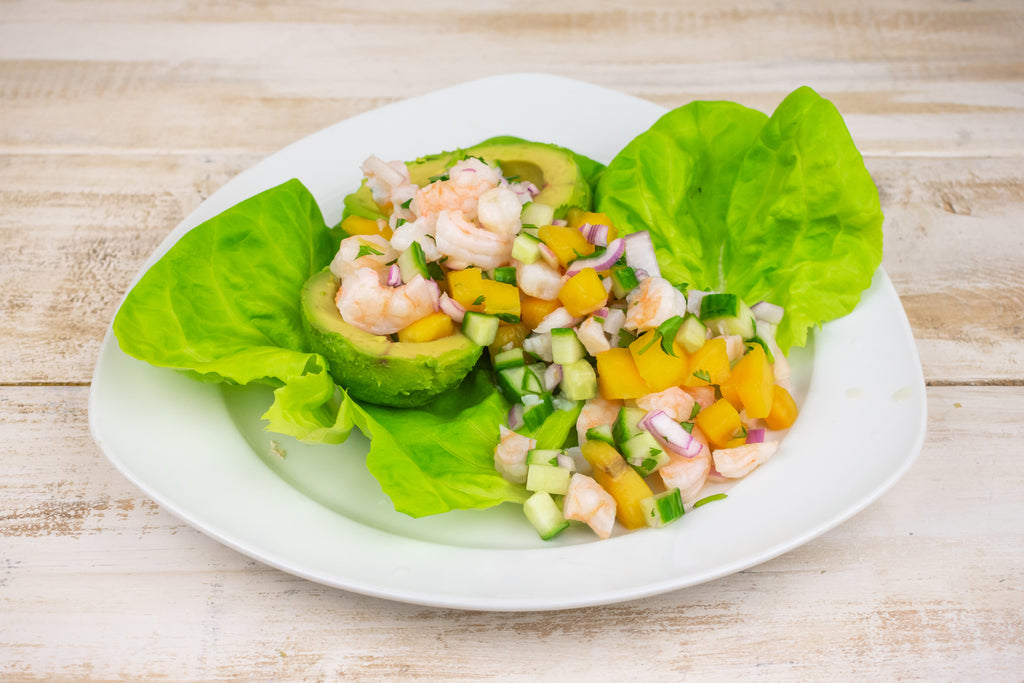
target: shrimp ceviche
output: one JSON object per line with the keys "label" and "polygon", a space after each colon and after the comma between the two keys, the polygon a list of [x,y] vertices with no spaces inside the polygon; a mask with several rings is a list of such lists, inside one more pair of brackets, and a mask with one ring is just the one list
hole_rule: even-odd
{"label": "shrimp ceviche", "polygon": [[[534,200],[539,191],[532,183],[505,176],[499,164],[468,155],[423,186],[413,184],[406,163],[371,157],[361,167],[376,204],[386,209],[387,219],[350,215],[340,224],[346,234],[329,269],[340,282],[335,302],[343,321],[369,333],[408,342],[426,342],[461,334],[488,350],[495,383],[512,407],[495,437],[494,469],[509,482],[526,486],[525,515],[545,540],[555,537],[574,521],[587,525],[601,539],[612,535],[616,520],[628,529],[665,526],[708,499],[705,485],[743,478],[778,451],[780,431],[792,426],[798,412],[789,385],[789,366],[774,337],[784,309],[765,301],[749,306],[733,293],[696,290],[662,277],[650,235],[644,231],[620,234],[607,215],[572,208],[555,220],[556,209]],[[575,444],[561,449],[542,449],[530,435],[558,410],[578,411]]]}

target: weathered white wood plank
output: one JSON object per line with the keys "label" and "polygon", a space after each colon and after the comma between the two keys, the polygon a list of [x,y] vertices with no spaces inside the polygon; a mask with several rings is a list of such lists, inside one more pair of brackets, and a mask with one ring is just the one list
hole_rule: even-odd
{"label": "weathered white wood plank", "polygon": [[87,389],[71,387],[0,388],[0,438],[9,448],[0,465],[0,671],[1,676],[198,679],[292,677],[475,680],[497,677],[516,680],[561,679],[599,670],[608,679],[678,680],[681,675],[733,679],[756,677],[1013,680],[1024,667],[1024,522],[1024,460],[1018,443],[1024,391],[1021,387],[930,388],[930,430],[921,456],[904,479],[874,505],[828,534],[778,559],[721,580],[667,595],[619,605],[553,613],[473,613],[397,604],[322,587],[265,567],[211,541],[150,503],[109,465],[91,442],[85,424]]}

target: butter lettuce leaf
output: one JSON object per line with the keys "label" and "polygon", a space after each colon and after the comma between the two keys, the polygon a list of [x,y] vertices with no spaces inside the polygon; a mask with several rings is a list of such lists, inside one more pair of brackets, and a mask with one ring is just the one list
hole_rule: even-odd
{"label": "butter lettuce leaf", "polygon": [[764,299],[786,308],[786,315],[776,334],[783,351],[806,342],[807,329],[851,312],[880,264],[882,253],[882,215],[876,188],[837,109],[806,86],[793,92],[779,106],[771,117],[730,102],[695,102],[669,112],[622,150],[603,173],[596,191],[597,210],[605,212],[622,232],[650,231],[665,278],[694,288],[735,293],[751,304]]}

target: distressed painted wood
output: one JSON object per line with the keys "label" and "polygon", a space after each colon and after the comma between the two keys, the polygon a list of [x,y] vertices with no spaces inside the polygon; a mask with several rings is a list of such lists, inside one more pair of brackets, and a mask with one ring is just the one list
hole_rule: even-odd
{"label": "distressed painted wood", "polygon": [[[955,2],[916,0],[798,3],[785,1],[500,3],[231,2],[22,0],[0,3],[0,444],[0,680],[106,679],[613,680],[747,679],[1020,680],[1024,667],[1024,427],[1024,238],[1024,6],[1014,0]],[[552,613],[473,613],[405,605],[330,589],[271,569],[210,540],[152,503],[107,462],[87,431],[88,384],[104,330],[140,266],[169,231],[225,181],[281,147],[336,121],[394,101],[476,78],[524,70],[571,76],[673,107],[695,99],[728,99],[768,111],[797,85],[812,85],[840,107],[876,181],[886,216],[884,265],[905,305],[929,384],[929,431],[921,456],[907,475],[875,504],[829,533],[775,560],[720,580],[659,597],[611,606]]]}

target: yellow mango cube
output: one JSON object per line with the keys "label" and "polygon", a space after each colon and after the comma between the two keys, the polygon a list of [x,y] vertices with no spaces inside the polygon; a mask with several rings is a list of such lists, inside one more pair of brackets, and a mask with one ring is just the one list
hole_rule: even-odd
{"label": "yellow mango cube", "polygon": [[350,236],[363,235],[379,235],[390,241],[393,233],[386,221],[380,221],[355,215],[351,215],[342,220],[340,227]]}
{"label": "yellow mango cube", "polygon": [[608,294],[598,273],[592,268],[585,268],[565,282],[559,292],[558,298],[569,313],[575,317],[583,317],[603,307],[607,302]]}
{"label": "yellow mango cube", "polygon": [[424,317],[398,332],[399,342],[428,342],[455,334],[456,329],[452,319],[443,312],[435,312]]}
{"label": "yellow mango cube", "polygon": [[690,376],[685,380],[684,385],[693,387],[697,386],[720,385],[728,381],[730,376],[730,364],[727,350],[726,339],[717,337],[706,341],[702,347],[690,355]]}
{"label": "yellow mango cube", "polygon": [[650,388],[640,374],[629,350],[625,348],[613,348],[597,354],[596,361],[599,390],[602,397],[606,400],[636,398],[652,393]]}
{"label": "yellow mango cube", "polygon": [[677,343],[673,344],[674,356],[665,352],[662,347],[660,335],[652,329],[628,345],[639,374],[654,393],[682,384],[690,374],[688,357],[682,346]]}
{"label": "yellow mango cube", "polygon": [[774,375],[766,354],[762,346],[755,344],[747,354],[740,359],[732,369],[729,383],[735,390],[749,418],[763,418],[768,416],[772,407],[773,399]]}
{"label": "yellow mango cube", "polygon": [[590,255],[595,249],[594,245],[589,243],[576,227],[547,225],[538,228],[538,238],[553,251],[562,267],[582,256]]}
{"label": "yellow mango cube", "polygon": [[741,420],[738,412],[727,400],[723,398],[704,409],[698,414],[695,420],[696,426],[700,428],[711,446],[716,449],[725,447],[741,428]]}
{"label": "yellow mango cube", "polygon": [[627,529],[636,529],[646,526],[645,514],[639,502],[653,495],[651,490],[643,479],[623,458],[612,446],[602,441],[585,441],[581,447],[582,455],[592,467],[592,477],[616,500],[616,517]]}

